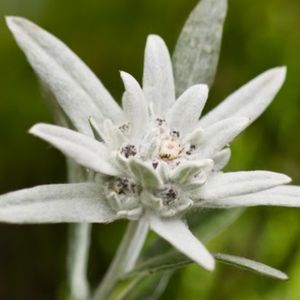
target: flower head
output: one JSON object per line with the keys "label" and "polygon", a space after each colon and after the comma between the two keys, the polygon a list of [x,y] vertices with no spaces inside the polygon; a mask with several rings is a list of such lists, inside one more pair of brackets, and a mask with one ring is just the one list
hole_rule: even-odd
{"label": "flower head", "polygon": [[286,71],[284,67],[275,68],[265,72],[232,94],[208,114],[200,118],[208,95],[208,87],[204,84],[193,85],[176,98],[171,59],[165,43],[159,36],[149,35],[146,46],[142,87],[129,73],[120,72],[125,88],[121,108],[89,69],[63,44],[50,34],[25,19],[8,17],[8,25],[32,66],[42,81],[51,91],[78,132],[54,125],[38,124],[31,128],[30,133],[47,141],[79,164],[97,173],[92,183],[58,185],[39,187],[2,196],[0,210],[0,220],[14,222],[109,222],[122,218],[134,220],[144,219],[154,231],[171,243],[179,250],[207,269],[214,269],[214,259],[201,243],[189,230],[184,219],[188,211],[205,207],[216,208],[259,205],[277,205],[300,206],[299,187],[285,186],[291,179],[285,175],[267,171],[221,172],[230,159],[229,143],[264,111],[283,84]]}

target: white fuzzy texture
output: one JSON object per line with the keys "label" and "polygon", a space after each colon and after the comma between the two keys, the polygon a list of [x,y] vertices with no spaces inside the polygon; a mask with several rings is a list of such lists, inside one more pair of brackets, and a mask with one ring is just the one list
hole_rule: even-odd
{"label": "white fuzzy texture", "polygon": [[67,156],[75,160],[79,164],[91,169],[105,174],[114,176],[119,174],[119,171],[112,165],[109,151],[104,144],[82,134],[75,132],[75,131],[58,126],[46,124],[36,124],[30,129],[30,133],[48,142],[57,148]]}
{"label": "white fuzzy texture", "polygon": [[223,27],[227,10],[227,0],[201,0],[192,11],[185,24],[181,32],[174,51],[173,58],[174,74],[177,94],[181,94],[185,90],[191,86],[198,83],[204,83],[211,85],[214,78],[218,63],[222,37]]}
{"label": "white fuzzy texture", "polygon": [[234,117],[232,118],[224,119],[212,125],[205,129],[201,141],[198,145],[199,149],[199,154],[204,158],[209,158],[214,156],[220,150],[233,140],[239,133],[243,131],[248,124],[249,120],[247,118],[239,117]]}
{"label": "white fuzzy texture", "polygon": [[121,72],[121,75],[126,91],[123,97],[123,101],[122,102],[124,111],[127,117],[127,120],[131,122],[132,127],[131,132],[131,136],[134,141],[141,139],[145,133],[148,127],[149,118],[148,109],[147,103],[143,92],[140,86],[136,80],[129,74],[125,72]]}
{"label": "white fuzzy texture", "polygon": [[209,159],[205,159],[201,160],[195,161],[190,161],[184,162],[176,168],[175,168],[170,177],[171,181],[173,181],[180,184],[184,184],[188,182],[193,179],[194,176],[202,170],[205,169],[212,169],[213,167],[213,161]]}
{"label": "white fuzzy texture", "polygon": [[122,110],[102,84],[89,68],[63,43],[51,34],[26,19],[18,17],[7,17],[7,24],[14,36],[18,44],[25,54],[32,67],[40,79],[55,96],[57,101],[71,120],[78,130],[86,134],[91,134],[91,130],[88,123],[88,119],[91,115],[98,120],[102,120],[102,115],[118,123],[122,122],[124,118]]}
{"label": "white fuzzy texture", "polygon": [[153,107],[155,112],[158,117],[162,117],[165,112],[171,107],[175,100],[175,91],[173,73],[170,55],[166,45],[164,41],[160,37],[156,35],[150,35],[147,40],[145,52],[144,64],[143,83],[143,88],[146,97],[149,102],[153,103]]}
{"label": "white fuzzy texture", "polygon": [[291,180],[288,176],[278,173],[266,171],[246,171],[242,172],[236,172],[220,173],[210,176],[205,184],[201,189],[198,196],[201,199],[210,201],[211,200],[217,199],[244,194],[253,193],[271,188],[280,185],[289,183]]}
{"label": "white fuzzy texture", "polygon": [[201,126],[206,127],[227,118],[237,116],[243,116],[249,118],[250,124],[262,114],[272,101],[277,93],[283,85],[286,75],[286,67],[278,67],[266,71],[255,78],[246,84],[229,96],[219,105],[202,118],[200,121]]}
{"label": "white fuzzy texture", "polygon": [[214,170],[217,171],[218,171],[224,168],[228,163],[231,157],[231,152],[230,148],[225,148],[221,150],[213,157],[214,163]]}
{"label": "white fuzzy texture", "polygon": [[80,300],[88,299],[90,293],[90,289],[88,280],[87,275],[89,252],[91,239],[91,233],[92,225],[89,223],[83,223],[79,224],[77,223],[72,225],[70,229],[68,260],[68,272],[69,282],[72,298]]}
{"label": "white fuzzy texture", "polygon": [[296,207],[300,207],[300,186],[288,186],[280,186],[258,192],[235,196],[216,199],[211,200],[206,202],[205,207],[218,208],[247,207],[256,206],[277,206]]}
{"label": "white fuzzy texture", "polygon": [[193,131],[189,133],[183,138],[183,142],[185,143],[188,142],[193,145],[197,145],[200,144],[204,134],[203,129],[199,126],[197,126]]}
{"label": "white fuzzy texture", "polygon": [[145,163],[135,159],[133,159],[129,161],[129,166],[137,181],[145,188],[154,189],[158,189],[162,187],[162,181],[161,179],[152,167]]}
{"label": "white fuzzy texture", "polygon": [[116,213],[110,207],[106,201],[101,186],[91,183],[80,183],[76,184],[60,184],[39,186],[10,193],[0,196],[0,222],[25,223],[58,223],[65,222],[78,223],[82,222],[97,223],[104,223],[111,222],[117,219]]}
{"label": "white fuzzy texture", "polygon": [[167,121],[171,129],[178,130],[183,135],[185,135],[195,128],[198,123],[199,118],[206,102],[208,95],[208,86],[200,84],[199,85],[195,85],[186,90],[178,99],[171,108],[167,115]]}
{"label": "white fuzzy texture", "polygon": [[190,231],[185,223],[178,219],[161,219],[154,216],[149,216],[149,220],[151,229],[170,243],[177,249],[191,259],[206,269],[210,271],[214,269],[215,265],[214,259],[212,256],[204,246]]}

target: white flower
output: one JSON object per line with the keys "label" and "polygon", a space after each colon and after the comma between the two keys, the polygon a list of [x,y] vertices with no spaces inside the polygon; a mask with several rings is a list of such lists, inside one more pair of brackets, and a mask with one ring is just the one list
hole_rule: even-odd
{"label": "white flower", "polygon": [[168,50],[162,39],[154,34],[148,37],[145,53],[145,61],[142,87],[129,73],[120,72],[125,88],[121,108],[85,64],[62,43],[53,36],[25,19],[9,17],[8,25],[33,68],[43,83],[51,91],[78,132],[54,125],[38,124],[31,128],[31,133],[47,141],[81,165],[97,173],[93,183],[66,184],[41,186],[7,194],[0,197],[0,220],[4,222],[24,223],[59,222],[89,222],[104,223],[123,218],[145,222],[154,231],[187,256],[208,270],[214,269],[214,259],[202,244],[189,230],[184,218],[187,211],[204,208],[221,208],[260,205],[300,206],[300,187],[286,185],[291,179],[285,175],[267,171],[221,172],[230,159],[229,143],[261,114],[270,103],[284,82],[286,70],[283,66],[268,70],[242,87],[223,101],[219,106],[198,120],[208,96],[208,86],[201,84],[190,86],[176,101],[172,66]]}

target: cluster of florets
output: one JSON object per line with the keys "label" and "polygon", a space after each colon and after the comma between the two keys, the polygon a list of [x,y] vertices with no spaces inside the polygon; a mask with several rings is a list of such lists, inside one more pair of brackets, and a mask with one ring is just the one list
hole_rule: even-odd
{"label": "cluster of florets", "polygon": [[[125,216],[132,219],[137,219],[147,210],[153,210],[160,215],[164,217],[171,217],[178,214],[181,214],[192,207],[194,203],[193,194],[194,190],[201,187],[206,181],[209,172],[213,172],[213,160],[200,158],[201,154],[196,144],[193,144],[191,140],[200,141],[199,137],[195,138],[195,134],[186,138],[182,137],[179,130],[170,128],[164,118],[156,118],[153,122],[148,134],[144,136],[140,144],[125,144],[120,147],[117,154],[118,158],[117,161],[120,165],[120,168],[127,164],[126,171],[122,177],[110,177],[106,184],[108,198],[112,207],[121,216]],[[151,168],[153,175],[157,177],[157,183],[153,186],[145,187],[132,171],[128,162],[132,160],[136,160],[141,161]],[[183,175],[182,172],[178,172],[178,168],[194,161],[200,162],[200,166],[193,172],[188,168]],[[127,135],[130,130],[130,124],[124,124],[118,128],[123,134]],[[140,174],[143,178],[147,174]],[[201,132],[198,127],[197,134]]]}

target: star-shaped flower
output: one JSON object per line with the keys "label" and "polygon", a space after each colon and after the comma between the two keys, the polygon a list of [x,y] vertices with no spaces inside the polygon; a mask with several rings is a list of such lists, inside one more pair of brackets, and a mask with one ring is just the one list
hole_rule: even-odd
{"label": "star-shaped flower", "polygon": [[146,46],[142,88],[129,73],[120,72],[125,88],[121,108],[85,64],[61,42],[53,36],[27,20],[15,17],[8,17],[7,22],[19,45],[25,53],[31,65],[43,83],[51,91],[77,131],[53,125],[37,124],[30,129],[30,133],[47,141],[82,166],[95,172],[93,182],[40,186],[0,196],[0,220],[4,222],[22,223],[77,222],[109,223],[121,218],[138,220],[162,237],[187,256],[208,270],[214,269],[214,259],[199,240],[191,233],[185,220],[185,214],[192,210],[204,208],[224,208],[261,205],[300,206],[300,187],[286,185],[291,179],[283,174],[265,171],[221,172],[230,159],[229,143],[258,117],[270,103],[284,82],[286,70],[282,67],[271,69],[258,76],[228,97],[217,107],[199,119],[208,96],[208,87],[203,84],[192,85],[176,99],[171,59],[165,43],[159,36],[149,35]]}

